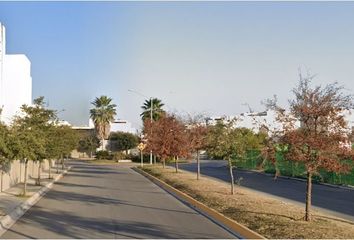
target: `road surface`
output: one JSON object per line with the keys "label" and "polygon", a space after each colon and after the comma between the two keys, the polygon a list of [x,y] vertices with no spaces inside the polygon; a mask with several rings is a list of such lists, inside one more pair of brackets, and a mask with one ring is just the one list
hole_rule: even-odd
{"label": "road surface", "polygon": [[[264,174],[255,172],[238,170],[234,170],[235,179],[242,178],[241,182],[241,186],[278,197],[301,204],[305,204],[306,192],[306,182],[289,179],[279,178],[275,181],[272,176],[268,176]],[[329,214],[349,220],[354,222],[354,189],[345,189],[317,184],[313,184],[312,200],[312,204],[320,210]],[[230,177],[226,161],[202,160],[201,163],[201,174],[219,179],[225,181],[230,181]],[[180,169],[196,172],[197,171],[197,167],[196,163],[191,163],[189,164],[180,164]]]}
{"label": "road surface", "polygon": [[235,236],[206,217],[187,206],[130,168],[104,165],[95,165],[79,162],[72,162],[73,168],[62,180],[55,184],[53,189],[49,192],[1,237],[6,238],[107,238],[231,238],[235,238]]}

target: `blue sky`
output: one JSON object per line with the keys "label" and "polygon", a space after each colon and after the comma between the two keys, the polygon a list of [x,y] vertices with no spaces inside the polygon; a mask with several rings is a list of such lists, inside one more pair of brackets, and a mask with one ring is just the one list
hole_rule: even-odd
{"label": "blue sky", "polygon": [[77,125],[87,125],[90,102],[97,96],[104,94],[113,98],[118,107],[118,118],[127,119],[136,126],[140,125],[140,107],[145,98],[127,91],[133,89],[149,96],[159,97],[167,104],[166,110],[188,113],[203,113],[207,115],[229,115],[247,111],[243,103],[247,102],[255,110],[263,110],[260,101],[277,93],[280,103],[285,104],[298,80],[298,68],[318,74],[314,81],[317,85],[337,81],[353,92],[354,86],[354,2],[226,2],[220,3],[214,2],[0,2],[0,21],[5,25],[7,32],[7,53],[25,53],[32,62],[33,96],[46,96],[50,106],[59,110],[66,109],[59,116]]}

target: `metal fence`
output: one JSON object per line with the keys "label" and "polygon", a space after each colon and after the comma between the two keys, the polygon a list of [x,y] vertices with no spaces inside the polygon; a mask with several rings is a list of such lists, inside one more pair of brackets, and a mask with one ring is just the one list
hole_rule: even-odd
{"label": "metal fence", "polygon": [[[262,170],[267,173],[275,173],[275,167],[273,163],[267,161],[261,166],[263,160],[261,156],[259,151],[248,151],[244,159],[235,159],[233,164],[240,168],[252,170]],[[283,156],[281,152],[277,152],[276,165],[280,172],[281,176],[289,176],[301,178],[306,178],[306,170],[304,164],[291,161],[287,161]],[[324,170],[320,170],[319,175],[316,175],[313,177],[314,181],[327,183],[341,185],[349,185],[354,186],[354,166],[350,174],[338,174],[330,172]]]}

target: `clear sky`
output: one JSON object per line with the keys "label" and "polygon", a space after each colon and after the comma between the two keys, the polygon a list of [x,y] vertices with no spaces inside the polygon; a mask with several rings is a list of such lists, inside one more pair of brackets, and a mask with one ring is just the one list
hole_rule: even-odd
{"label": "clear sky", "polygon": [[354,91],[354,2],[225,2],[221,3],[205,2],[18,2],[0,2],[0,20],[7,28],[7,53],[25,53],[32,62],[33,96],[45,96],[49,102],[50,107],[65,111],[60,113],[60,117],[76,125],[88,125],[90,103],[95,97],[103,94],[112,97],[118,106],[118,118],[127,119],[136,126],[140,125],[140,107],[145,98],[127,91],[133,89],[146,95],[161,98],[167,105],[165,109],[182,113],[203,113],[209,115],[231,115],[249,110],[242,104],[246,102],[255,110],[263,110],[260,101],[277,93],[280,103],[286,103],[291,96],[290,90],[297,84],[299,67],[317,74],[315,83],[322,84],[338,81],[350,91]]}

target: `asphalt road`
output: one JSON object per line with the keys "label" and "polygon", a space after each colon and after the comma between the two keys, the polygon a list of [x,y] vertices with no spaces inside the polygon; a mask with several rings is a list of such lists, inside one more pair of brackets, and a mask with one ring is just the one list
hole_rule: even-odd
{"label": "asphalt road", "polygon": [[73,169],[62,180],[55,184],[53,189],[49,192],[1,237],[8,238],[110,238],[236,238],[232,234],[206,217],[187,206],[142,176],[131,169],[114,166],[94,165],[85,163],[73,162]]}
{"label": "asphalt road", "polygon": [[[241,182],[241,186],[264,193],[279,197],[286,200],[293,201],[300,204],[304,204],[306,197],[306,182],[289,179],[279,178],[275,181],[272,176],[268,176],[264,174],[255,172],[239,170],[234,170],[235,179],[242,178]],[[354,189],[345,189],[317,184],[313,184],[312,201],[313,206],[316,207],[322,211],[354,222]],[[201,163],[201,174],[219,179],[225,181],[230,181],[230,176],[228,170],[226,161],[202,160]],[[194,172],[198,171],[196,163],[191,163],[189,164],[180,164],[179,168]]]}

